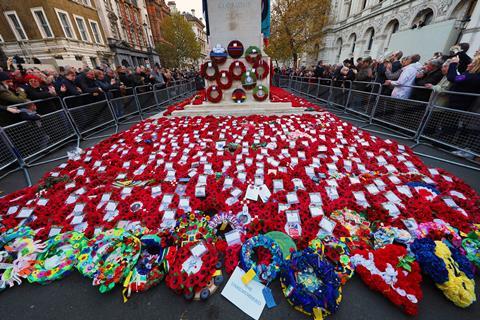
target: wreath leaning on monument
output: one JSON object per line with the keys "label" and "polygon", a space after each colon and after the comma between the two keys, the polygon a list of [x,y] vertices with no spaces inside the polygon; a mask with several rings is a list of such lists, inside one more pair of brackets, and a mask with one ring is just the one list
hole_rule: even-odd
{"label": "wreath leaning on monument", "polygon": [[229,68],[230,75],[232,76],[232,79],[237,81],[241,80],[242,76],[246,71],[246,68],[243,62],[237,60],[232,62]]}
{"label": "wreath leaning on monument", "polygon": [[255,100],[260,102],[264,101],[268,98],[269,92],[268,88],[267,87],[262,85],[258,85],[258,86],[254,88],[253,92],[253,96]]}
{"label": "wreath leaning on monument", "polygon": [[233,80],[230,72],[226,70],[223,70],[219,72],[219,75],[217,79],[217,83],[220,88],[220,89],[225,90],[230,89],[233,83]]}
{"label": "wreath leaning on monument", "polygon": [[215,85],[214,85],[212,86],[211,86],[207,89],[206,94],[208,101],[209,101],[213,103],[218,103],[222,100],[223,96],[223,93],[220,87]]}
{"label": "wreath leaning on monument", "polygon": [[245,58],[247,61],[248,62],[253,65],[258,62],[262,58],[262,54],[260,49],[258,47],[254,46],[250,46],[246,51],[245,54]]}
{"label": "wreath leaning on monument", "polygon": [[211,61],[208,61],[201,65],[201,75],[207,80],[211,81],[215,81],[216,80],[218,76],[219,70],[217,65]]}
{"label": "wreath leaning on monument", "polygon": [[266,60],[261,59],[254,64],[254,68],[257,79],[262,80],[268,77],[269,73],[269,65]]}
{"label": "wreath leaning on monument", "polygon": [[255,88],[256,87],[257,79],[255,74],[253,71],[249,70],[250,71],[247,71],[242,75],[241,80],[242,85],[245,90],[250,90]]}
{"label": "wreath leaning on monument", "polygon": [[244,48],[243,44],[239,41],[238,40],[234,40],[229,43],[227,50],[229,54],[232,58],[236,59],[240,58],[243,54],[244,52]]}

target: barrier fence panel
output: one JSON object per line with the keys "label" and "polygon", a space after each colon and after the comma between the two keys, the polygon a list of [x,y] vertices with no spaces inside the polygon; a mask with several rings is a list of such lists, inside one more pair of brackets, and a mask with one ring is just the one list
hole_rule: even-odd
{"label": "barrier fence panel", "polygon": [[[73,96],[64,98],[64,104],[73,121],[74,124],[82,138],[85,139],[90,135],[94,133],[111,127],[115,127],[115,132],[118,132],[118,125],[113,111],[111,108],[108,100],[106,94],[102,94],[97,96],[93,96],[89,94],[83,94],[78,96]],[[70,107],[73,105],[77,105],[79,99],[83,99],[87,103],[79,106]]]}
{"label": "barrier fence panel", "polygon": [[164,87],[162,88],[155,86],[155,93],[156,97],[159,107],[163,107],[167,105],[168,105],[170,98],[169,100],[168,88]]}
{"label": "barrier fence panel", "polygon": [[127,120],[139,115],[141,118],[140,112],[136,98],[136,88],[127,87],[120,90],[110,91],[107,95],[111,110],[112,110],[117,123],[131,123],[127,121]]}
{"label": "barrier fence panel", "polygon": [[135,94],[137,98],[139,109],[140,107],[141,113],[142,112],[153,109],[157,107],[158,107],[157,99],[155,93],[154,86],[150,85],[146,85],[144,86],[136,87],[135,90]]}
{"label": "barrier fence panel", "polygon": [[[403,99],[385,95],[380,95],[371,117],[372,122],[375,122],[384,124],[395,129],[400,129],[403,134],[410,138],[415,138],[417,135],[428,112],[429,101],[421,101],[410,99]],[[424,87],[404,86],[412,89],[421,90],[431,90]]]}
{"label": "barrier fence panel", "polygon": [[316,99],[325,103],[328,103],[331,93],[331,89],[332,83],[331,79],[319,78],[321,79],[318,79],[316,95]]}
{"label": "barrier fence panel", "polygon": [[473,159],[480,156],[480,95],[446,91],[436,94],[431,103],[432,107],[417,139],[417,142],[425,140],[439,144],[451,150],[455,155],[459,155],[469,159]]}
{"label": "barrier fence panel", "polygon": [[346,110],[347,110],[361,116],[363,116],[369,119],[378,100],[380,92],[382,88],[381,84],[369,82],[354,81],[351,86],[350,93],[350,97],[346,106]]}
{"label": "barrier fence panel", "polygon": [[342,81],[338,81],[332,80],[331,91],[328,101],[328,105],[331,107],[336,107],[344,110],[348,104],[350,96],[350,89],[352,85],[352,82],[348,80]]}
{"label": "barrier fence panel", "polygon": [[[39,120],[26,120],[4,127],[3,130],[11,143],[15,151],[27,165],[33,164],[33,161],[53,149],[61,146],[68,142],[76,139],[78,144],[78,136],[72,123],[64,109],[62,109],[40,116]],[[36,101],[15,105],[18,109],[29,108]]]}
{"label": "barrier fence panel", "polygon": [[288,76],[280,76],[278,80],[278,87],[283,88],[288,88],[289,86],[289,80],[290,80]]}
{"label": "barrier fence panel", "polygon": [[8,169],[19,170],[19,162],[15,154],[11,143],[2,128],[0,128],[0,170]]}

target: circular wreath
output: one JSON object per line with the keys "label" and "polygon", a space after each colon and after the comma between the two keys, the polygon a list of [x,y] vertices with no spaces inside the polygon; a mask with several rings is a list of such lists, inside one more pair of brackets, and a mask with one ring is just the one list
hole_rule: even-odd
{"label": "circular wreath", "polygon": [[[262,235],[258,235],[247,240],[242,246],[240,258],[241,267],[246,271],[252,269],[254,270],[259,280],[264,283],[268,283],[274,280],[278,276],[283,259],[281,248],[274,241],[267,237]],[[269,265],[259,264],[253,261],[254,249],[258,247],[262,247],[268,250],[271,255],[271,260]]]}
{"label": "circular wreath", "polygon": [[245,54],[245,58],[247,61],[248,62],[253,65],[259,61],[262,57],[262,55],[261,51],[258,47],[254,46],[250,46],[246,51]]}
{"label": "circular wreath", "polygon": [[140,238],[142,248],[139,259],[132,272],[132,275],[127,284],[127,297],[131,296],[131,292],[144,292],[160,283],[164,278],[168,270],[168,263],[166,262],[166,258],[169,252],[169,248],[164,248],[162,245],[162,240],[157,234],[146,234]]}
{"label": "circular wreath", "polygon": [[245,90],[238,88],[239,89],[235,89],[232,93],[232,100],[236,103],[243,103],[245,102],[247,98]]}
{"label": "circular wreath", "polygon": [[211,60],[216,64],[219,65],[223,64],[227,61],[228,57],[227,51],[219,45],[218,46],[218,47],[211,51],[210,56]]}
{"label": "circular wreath", "polygon": [[223,93],[220,87],[215,85],[214,85],[212,86],[211,86],[207,89],[206,94],[208,100],[213,103],[219,103],[223,98]]}
{"label": "circular wreath", "polygon": [[230,74],[233,80],[239,81],[242,79],[242,75],[246,72],[246,67],[243,62],[236,60],[237,61],[233,61],[230,66],[229,69]]}
{"label": "circular wreath", "polygon": [[467,238],[463,239],[462,244],[463,249],[465,250],[467,259],[468,259],[473,263],[475,264],[477,268],[480,268],[480,240],[478,234],[474,232],[473,232],[469,234]]}
{"label": "circular wreath", "polygon": [[224,231],[228,225],[233,230],[238,231],[242,233],[244,233],[245,229],[243,224],[238,220],[236,216],[230,213],[227,213],[221,212],[212,217],[209,222],[209,227],[216,232],[218,232],[218,227],[220,227],[220,231]]}
{"label": "circular wreath", "polygon": [[245,90],[250,90],[255,88],[256,87],[256,83],[257,81],[255,73],[253,71],[249,70],[244,73],[241,78],[242,85]]}
{"label": "circular wreath", "polygon": [[350,260],[350,250],[345,242],[333,237],[326,239],[315,239],[310,242],[309,246],[322,256],[328,259],[334,265],[334,269],[342,285],[346,283],[354,274],[354,267]]}
{"label": "circular wreath", "polygon": [[340,302],[342,298],[341,289],[341,284],[332,264],[325,259],[321,257],[311,248],[308,248],[303,251],[294,252],[282,269],[280,279],[283,293],[289,302],[298,310],[309,315],[313,313],[315,309],[319,309],[324,317],[337,311]]}
{"label": "circular wreath", "polygon": [[126,279],[129,274],[137,262],[141,251],[141,243],[139,239],[124,231],[119,238],[113,239],[104,252],[100,253],[97,267],[98,271],[93,278],[93,286],[99,286],[99,291],[102,293],[108,292],[114,288],[116,284]]}
{"label": "circular wreath", "polygon": [[213,62],[212,61],[208,61],[201,65],[201,75],[207,80],[211,81],[215,81],[218,76],[218,74],[219,70],[217,65]]}
{"label": "circular wreath", "polygon": [[225,70],[223,70],[219,72],[219,75],[217,79],[217,83],[221,90],[226,90],[230,88],[231,88],[233,81],[232,77],[229,71]]}
{"label": "circular wreath", "polygon": [[269,65],[265,60],[262,59],[260,60],[254,64],[254,68],[257,78],[257,79],[262,80],[268,77],[269,73],[270,66]]}
{"label": "circular wreath", "polygon": [[51,282],[62,278],[68,274],[75,266],[77,262],[77,258],[83,247],[87,244],[87,240],[83,234],[78,232],[73,231],[57,235],[49,239],[46,243],[46,250],[41,253],[37,256],[37,261],[34,267],[34,271],[29,275],[28,280],[31,283],[47,284]]}
{"label": "circular wreath", "polygon": [[174,262],[171,266],[165,279],[165,284],[177,294],[183,294],[186,299],[190,300],[194,298],[196,293],[202,291],[214,277],[214,275],[217,269],[218,257],[218,252],[214,245],[206,243],[203,243],[207,250],[201,257],[194,257],[190,250],[197,244],[191,242],[178,249]]}
{"label": "circular wreath", "polygon": [[244,52],[244,48],[243,44],[239,41],[238,40],[234,40],[229,43],[227,50],[229,54],[232,58],[236,59],[240,58],[243,54]]}
{"label": "circular wreath", "polygon": [[175,229],[175,241],[177,246],[184,246],[190,243],[195,243],[204,240],[208,242],[212,242],[215,238],[215,231],[210,228],[208,223],[209,221],[209,217],[203,215],[191,213],[191,214],[182,216],[178,219],[177,226]]}
{"label": "circular wreath", "polygon": [[44,244],[34,240],[35,233],[30,227],[21,226],[9,230],[0,237],[0,245],[1,249],[0,254],[0,291],[8,287],[12,287],[16,284],[20,286],[22,278],[27,278],[34,269],[34,266],[36,262],[37,255],[45,248]]}
{"label": "circular wreath", "polygon": [[253,91],[253,96],[256,101],[266,101],[269,96],[269,91],[267,87],[262,85],[258,85]]}

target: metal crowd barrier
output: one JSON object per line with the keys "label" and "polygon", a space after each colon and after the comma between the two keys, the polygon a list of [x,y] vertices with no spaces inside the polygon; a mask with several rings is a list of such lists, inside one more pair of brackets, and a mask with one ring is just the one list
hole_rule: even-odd
{"label": "metal crowd barrier", "polygon": [[118,133],[119,125],[128,123],[134,117],[139,117],[141,121],[146,111],[160,108],[195,91],[195,82],[191,80],[176,81],[174,86],[169,88],[174,95],[170,96],[167,89],[159,89],[155,86],[148,85],[139,87],[111,91],[94,95],[88,93],[62,98],[56,97],[9,106],[21,109],[34,104],[38,106],[37,111],[41,116],[39,120],[34,121],[30,120],[18,122],[0,128],[0,180],[15,171],[23,170],[28,186],[32,185],[28,168],[38,165],[65,159],[65,156],[40,162],[38,161],[58,149],[74,141],[79,148],[81,140],[97,139],[111,136],[111,134],[101,135],[96,135],[110,128],[114,128],[114,133]]}
{"label": "metal crowd barrier", "polygon": [[[279,76],[278,83],[288,83],[288,89],[303,96],[313,98],[324,103],[326,108],[340,109],[346,113],[353,114],[359,118],[353,119],[365,123],[361,128],[370,131],[410,140],[415,142],[412,149],[426,142],[439,146],[457,156],[461,156],[470,159],[480,159],[480,95],[447,91],[438,93],[434,93],[431,89],[415,86],[403,86],[412,90],[409,100],[392,97],[390,92],[394,89],[372,82],[348,81],[337,81],[329,79],[317,79],[315,85],[310,78]],[[459,162],[417,153],[420,155],[480,171],[480,166],[470,166]],[[392,132],[380,131],[368,128],[373,125],[382,127]],[[311,94],[316,90],[316,94]]]}

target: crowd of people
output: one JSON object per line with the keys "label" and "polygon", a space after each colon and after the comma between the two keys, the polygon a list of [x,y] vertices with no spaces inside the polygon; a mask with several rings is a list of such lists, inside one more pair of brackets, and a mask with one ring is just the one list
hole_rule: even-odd
{"label": "crowd of people", "polygon": [[[156,65],[152,69],[142,66],[134,68],[129,68],[122,66],[113,69],[105,65],[94,69],[86,68],[77,69],[70,66],[61,67],[56,71],[50,70],[46,71],[35,68],[24,68],[20,65],[14,67],[13,63],[9,63],[5,68],[0,68],[0,126],[6,126],[24,120],[39,120],[41,116],[58,110],[62,106],[55,97],[86,96],[81,94],[89,93],[91,97],[107,95],[113,97],[125,95],[130,88],[151,85],[159,89],[173,85],[176,81],[198,77],[198,73],[194,70],[170,70]],[[80,103],[88,102],[89,97],[85,97]]]}
{"label": "crowd of people", "polygon": [[377,60],[370,57],[344,60],[342,64],[336,65],[325,64],[321,61],[316,66],[293,69],[284,67],[278,70],[279,74],[302,77],[306,79],[314,79],[323,78],[332,80],[334,86],[350,88],[353,82],[353,89],[364,91],[372,90],[374,86],[364,84],[368,82],[382,84],[382,94],[401,99],[408,99],[428,102],[432,92],[457,92],[462,93],[457,95],[450,93],[448,97],[439,96],[436,105],[467,111],[480,112],[479,102],[475,96],[463,95],[463,93],[480,94],[480,49],[471,58],[469,54],[470,48],[469,43],[462,43],[453,47],[448,55],[438,52],[421,63],[422,57],[417,54],[405,57],[402,51],[393,52],[382,59]]}

